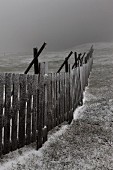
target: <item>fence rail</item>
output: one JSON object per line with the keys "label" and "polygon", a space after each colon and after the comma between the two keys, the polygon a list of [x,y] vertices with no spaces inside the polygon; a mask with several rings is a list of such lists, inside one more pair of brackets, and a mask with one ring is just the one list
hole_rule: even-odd
{"label": "fence rail", "polygon": [[31,143],[37,141],[37,149],[41,147],[43,143],[47,140],[47,136],[48,132],[56,126],[60,124],[65,121],[71,122],[73,118],[73,112],[77,107],[78,105],[82,105],[83,97],[83,92],[85,87],[88,83],[88,78],[92,67],[93,61],[92,53],[94,52],[92,47],[89,52],[86,56],[79,59],[80,62],[75,61],[75,64],[71,67],[74,68],[67,72],[47,73],[47,69],[46,63],[40,63],[40,74],[36,75],[18,74],[4,73],[0,73],[0,156],[8,153]]}

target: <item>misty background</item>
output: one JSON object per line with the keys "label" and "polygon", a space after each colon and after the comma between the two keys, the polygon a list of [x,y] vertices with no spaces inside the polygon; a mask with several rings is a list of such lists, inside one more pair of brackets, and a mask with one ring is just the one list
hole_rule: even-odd
{"label": "misty background", "polygon": [[0,54],[4,53],[11,53],[26,52],[31,53],[33,47],[40,47],[45,40],[47,43],[46,51],[58,51],[67,49],[75,46],[80,44],[94,42],[106,42],[113,41],[113,0],[8,0],[0,0]]}

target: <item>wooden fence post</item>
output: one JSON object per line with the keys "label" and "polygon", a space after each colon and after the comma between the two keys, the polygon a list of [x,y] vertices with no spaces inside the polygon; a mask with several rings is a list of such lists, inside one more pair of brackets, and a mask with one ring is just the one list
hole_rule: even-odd
{"label": "wooden fence post", "polygon": [[38,92],[37,99],[37,128],[38,132],[37,137],[37,150],[42,147],[42,142],[43,144],[42,138],[43,140],[43,130],[42,132],[43,124],[43,102],[44,98],[43,91],[44,90],[43,85],[44,87],[43,82],[44,84],[43,78],[43,74],[40,74],[43,72],[43,63],[39,65],[40,69],[40,73],[41,72],[39,75],[38,85],[37,94]]}
{"label": "wooden fence post", "polygon": [[[65,63],[65,72],[68,72],[68,59]],[[65,59],[66,61],[66,58]]]}
{"label": "wooden fence post", "polygon": [[12,81],[11,83],[12,78],[12,74],[10,73],[6,73],[5,76],[5,119],[4,134],[4,154],[5,154],[9,153],[10,149],[10,129],[11,131],[10,127],[10,123],[11,109],[11,85]]}
{"label": "wooden fence post", "polygon": [[45,81],[44,86],[44,130],[45,132],[43,138],[43,144],[46,140],[47,142],[47,133],[48,135],[47,129],[48,123],[47,110],[47,100],[48,102],[47,95],[48,91],[47,87],[48,79],[48,64],[46,61],[45,65],[45,69],[44,72],[45,70],[44,81]]}
{"label": "wooden fence post", "polygon": [[75,59],[75,63],[73,64],[72,68],[73,70],[75,66],[76,69],[77,65],[77,52],[75,52],[74,55]]}
{"label": "wooden fence post", "polygon": [[[44,76],[46,75],[44,75],[45,73],[45,63],[40,63],[40,70],[39,79],[38,92],[38,96],[37,98],[38,102],[37,107],[38,105],[37,110],[37,128],[38,132],[37,139],[37,148],[38,150],[41,146],[42,148],[42,144],[47,140],[47,88],[46,86],[47,80]],[[44,80],[46,79],[46,81]],[[46,70],[47,72],[47,69]]]}
{"label": "wooden fence post", "polygon": [[12,107],[12,133],[11,137],[12,143],[12,151],[16,150],[18,146],[18,142],[17,137],[18,133],[17,135],[17,124],[18,118],[19,104],[18,94],[19,92],[19,74],[13,74],[12,77],[13,90],[13,94]]}
{"label": "wooden fence post", "polygon": [[1,158],[3,148],[2,147],[2,136],[3,138],[2,133],[3,119],[3,102],[4,88],[4,78],[5,78],[4,74],[0,74],[0,156]]}
{"label": "wooden fence post", "polygon": [[30,69],[34,63],[35,59],[38,58],[38,57],[41,53],[45,47],[46,45],[45,41],[44,43],[40,49],[38,50],[37,54],[33,60],[31,62],[25,71],[24,74],[27,74]]}
{"label": "wooden fence post", "polygon": [[19,117],[19,135],[18,133],[19,141],[19,145],[18,147],[20,148],[24,146],[25,144],[25,116],[26,102],[27,97],[26,90],[27,90],[26,87],[27,89],[26,85],[27,81],[27,76],[22,74],[21,74],[19,78],[20,90],[20,102]]}
{"label": "wooden fence post", "polygon": [[38,60],[39,59],[34,57],[37,55],[37,48],[33,48],[34,60],[35,58],[34,63],[34,74],[38,74],[39,72]]}
{"label": "wooden fence post", "polygon": [[57,72],[58,73],[60,73],[61,70],[70,57],[73,53],[72,50],[67,57],[66,56],[65,60]]}

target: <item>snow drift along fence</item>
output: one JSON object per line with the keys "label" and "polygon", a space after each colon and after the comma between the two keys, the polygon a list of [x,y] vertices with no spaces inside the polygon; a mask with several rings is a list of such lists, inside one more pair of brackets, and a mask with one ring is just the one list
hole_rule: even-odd
{"label": "snow drift along fence", "polygon": [[45,74],[45,69],[46,67],[44,62],[40,66],[40,74],[36,75],[16,74],[8,73],[0,74],[0,156],[8,153],[31,143],[37,141],[37,149],[41,147],[43,143],[47,140],[47,136],[48,132],[56,126],[60,124],[65,121],[71,122],[73,118],[73,112],[77,106],[82,104],[83,96],[83,92],[85,87],[88,83],[88,79],[92,66],[93,61],[92,52],[86,56],[82,62],[78,63],[77,67],[73,69],[69,72],[55,73],[51,73]]}

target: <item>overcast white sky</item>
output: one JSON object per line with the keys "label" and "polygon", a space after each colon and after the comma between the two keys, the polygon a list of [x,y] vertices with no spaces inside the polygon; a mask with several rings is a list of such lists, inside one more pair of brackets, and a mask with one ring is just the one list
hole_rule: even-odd
{"label": "overcast white sky", "polygon": [[54,51],[66,49],[72,47],[79,44],[92,42],[103,41],[113,41],[113,0],[0,0],[0,53],[5,52],[21,52],[32,51],[32,47],[39,46],[45,41],[47,42],[47,50],[54,50]]}

